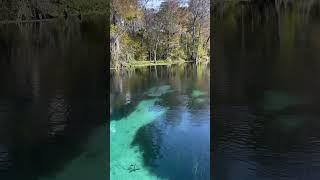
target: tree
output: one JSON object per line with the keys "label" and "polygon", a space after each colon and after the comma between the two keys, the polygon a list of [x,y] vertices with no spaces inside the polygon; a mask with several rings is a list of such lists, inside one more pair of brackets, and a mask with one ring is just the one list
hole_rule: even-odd
{"label": "tree", "polygon": [[153,56],[153,62],[157,61],[157,55],[158,47],[160,43],[161,39],[161,36],[163,32],[164,25],[162,19],[161,21],[161,16],[154,12],[154,10],[150,10],[145,13],[145,20],[146,24],[145,25],[146,32],[147,44],[149,48],[148,47],[148,51],[150,62]]}
{"label": "tree", "polygon": [[109,4],[110,0],[87,0],[89,1],[83,0],[0,0],[0,20],[20,20],[45,19],[57,17],[62,16],[68,14],[74,15],[104,13],[109,12]]}
{"label": "tree", "polygon": [[132,1],[126,0],[112,0],[111,9],[111,19],[112,24],[111,29],[111,56],[112,58],[111,65],[115,67],[127,66],[133,62],[147,59],[151,62],[155,62],[160,60],[169,61],[180,61],[190,58],[198,62],[203,59],[208,59],[209,25],[204,24],[209,22],[209,0],[191,0],[187,6],[183,6],[181,0],[165,0],[161,3],[159,8],[153,9],[147,5],[148,0],[136,0]]}
{"label": "tree", "polygon": [[189,10],[191,14],[190,20],[191,36],[192,41],[191,60],[196,61],[198,60],[198,56],[197,51],[199,45],[199,41],[200,37],[202,34],[201,29],[203,25],[210,22],[209,20],[210,14],[210,8],[209,10],[210,5],[209,0],[190,0],[189,3]]}
{"label": "tree", "polygon": [[135,0],[111,0],[111,14],[110,18],[111,26],[110,38],[111,54],[112,59],[111,63],[117,66],[121,66],[127,63],[131,60],[134,59],[137,46],[136,42],[133,38],[134,33],[139,30],[136,23],[140,21],[142,12],[139,9],[139,1]]}
{"label": "tree", "polygon": [[165,38],[166,47],[164,47],[164,58],[166,59],[173,49],[177,48],[176,37],[180,34],[181,30],[179,26],[177,16],[178,16],[179,2],[176,0],[167,0],[169,1],[164,1],[160,6],[159,16],[161,17],[160,20],[163,21],[163,31]]}

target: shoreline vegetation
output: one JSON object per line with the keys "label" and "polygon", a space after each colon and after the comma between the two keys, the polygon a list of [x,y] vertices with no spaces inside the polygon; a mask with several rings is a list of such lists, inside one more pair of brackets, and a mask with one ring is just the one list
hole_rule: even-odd
{"label": "shoreline vegetation", "polygon": [[110,0],[92,0],[88,1],[80,0],[27,0],[0,0],[0,23],[3,24],[9,23],[30,22],[34,22],[47,21],[52,19],[61,18],[67,18],[70,16],[78,16],[79,20],[84,15],[106,14],[109,13],[109,6]]}
{"label": "shoreline vegetation", "polygon": [[[159,60],[155,62],[153,61],[137,61],[131,62],[127,64],[123,65],[120,67],[110,67],[111,70],[119,70],[124,69],[137,68],[141,67],[156,66],[167,66],[176,65],[180,65],[188,63],[194,63],[194,61],[189,60],[188,62],[187,60],[181,61],[173,61],[163,60]],[[205,61],[198,61],[197,64],[208,64],[211,62],[207,60]]]}
{"label": "shoreline vegetation", "polygon": [[40,22],[44,22],[53,21],[59,18],[49,18],[47,19],[42,19],[26,20],[2,20],[1,19],[0,24],[11,24],[26,23]]}
{"label": "shoreline vegetation", "polygon": [[156,6],[152,6],[149,0],[111,0],[110,15],[110,42],[111,56],[110,69],[120,69],[134,67],[141,67],[159,65],[165,65],[180,64],[189,62],[200,63],[210,61],[210,17],[209,0],[190,0],[186,1],[176,0],[163,0]]}
{"label": "shoreline vegetation", "polygon": [[[28,23],[43,22],[47,22],[54,21],[65,18],[66,17],[60,16],[55,17],[42,19],[37,19],[21,20],[0,20],[0,24],[17,24]],[[75,15],[70,15],[67,17],[72,18],[77,18],[77,16],[80,20],[83,17],[87,16],[91,16],[104,15],[108,13],[106,12],[93,12],[91,13],[84,13],[80,15],[81,14]]]}

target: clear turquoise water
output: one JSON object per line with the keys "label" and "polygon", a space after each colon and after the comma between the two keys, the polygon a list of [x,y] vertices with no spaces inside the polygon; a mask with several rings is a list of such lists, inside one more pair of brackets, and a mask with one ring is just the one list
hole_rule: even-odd
{"label": "clear turquoise water", "polygon": [[168,179],[172,180],[179,179],[210,179],[210,128],[209,71],[208,67],[197,68],[191,65],[187,65],[182,67],[152,67],[130,71],[122,72],[118,74],[114,72],[111,77],[111,108],[110,137],[110,175],[111,179],[144,179],[148,180],[159,179]]}

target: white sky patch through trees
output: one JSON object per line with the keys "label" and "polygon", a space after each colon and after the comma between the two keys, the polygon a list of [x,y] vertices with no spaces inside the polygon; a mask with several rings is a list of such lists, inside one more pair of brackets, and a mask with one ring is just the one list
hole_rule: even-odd
{"label": "white sky patch through trees", "polygon": [[[146,3],[146,7],[152,9],[150,8],[157,9],[159,8],[161,3],[165,1],[166,0],[148,0],[147,5]],[[188,6],[188,0],[179,0],[183,3],[180,4],[183,6]]]}

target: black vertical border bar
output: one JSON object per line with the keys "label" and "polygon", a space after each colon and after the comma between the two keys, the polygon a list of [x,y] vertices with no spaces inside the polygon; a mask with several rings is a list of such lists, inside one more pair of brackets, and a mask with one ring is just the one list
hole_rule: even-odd
{"label": "black vertical border bar", "polygon": [[214,141],[213,134],[214,136],[213,129],[213,92],[212,94],[213,88],[213,76],[214,78],[213,71],[213,37],[214,39],[213,32],[213,6],[214,0],[210,0],[210,94],[209,92],[210,96],[210,179],[213,180],[213,163],[214,157],[213,159],[214,148],[213,150],[214,146],[213,139]]}
{"label": "black vertical border bar", "polygon": [[215,166],[214,168],[215,163],[214,162],[216,149],[215,151],[216,143],[215,135],[216,136],[214,128],[215,127],[214,114],[214,107],[215,109],[214,102],[214,79],[216,78],[215,73],[215,68],[214,63],[216,60],[214,57],[214,38],[215,40],[214,31],[214,9],[215,5],[214,4],[216,0],[210,0],[210,170],[210,179],[213,180],[214,178],[214,172]]}
{"label": "black vertical border bar", "polygon": [[106,103],[105,120],[107,121],[106,126],[107,127],[106,130],[107,135],[105,136],[107,137],[105,142],[101,142],[103,143],[107,143],[107,151],[106,167],[107,167],[106,171],[107,175],[106,174],[107,180],[111,179],[110,178],[110,131],[110,105],[110,63],[111,59],[110,52],[110,16],[111,0],[107,0],[108,2],[108,10],[106,14],[106,31],[105,29],[106,35],[106,41],[105,48],[106,46],[105,68],[104,66],[105,72],[105,76],[107,85],[106,94]]}

